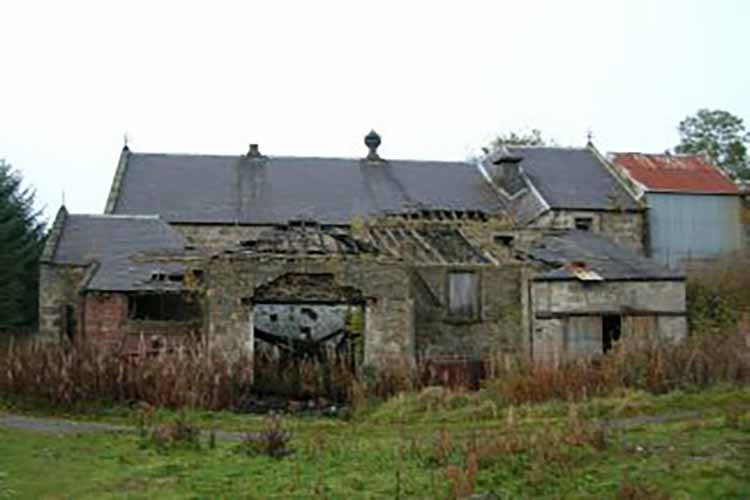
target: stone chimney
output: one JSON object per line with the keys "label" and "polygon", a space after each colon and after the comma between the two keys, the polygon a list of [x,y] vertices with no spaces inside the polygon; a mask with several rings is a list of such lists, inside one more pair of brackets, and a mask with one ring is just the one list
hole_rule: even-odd
{"label": "stone chimney", "polygon": [[377,150],[381,143],[381,137],[373,129],[365,136],[364,141],[365,145],[368,147],[369,151],[366,158],[367,162],[383,162],[383,159],[378,155]]}
{"label": "stone chimney", "polygon": [[490,155],[487,161],[488,173],[494,182],[509,194],[513,195],[525,185],[520,174],[520,164],[523,159],[520,155],[512,153],[505,145],[503,145]]}
{"label": "stone chimney", "polygon": [[249,148],[246,156],[252,159],[256,159],[263,158],[259,150],[259,148],[258,144],[250,143]]}

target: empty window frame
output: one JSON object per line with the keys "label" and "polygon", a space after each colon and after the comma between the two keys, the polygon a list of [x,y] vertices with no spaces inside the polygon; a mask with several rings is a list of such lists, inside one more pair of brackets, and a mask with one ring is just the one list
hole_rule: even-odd
{"label": "empty window frame", "polygon": [[576,217],[574,220],[575,229],[585,231],[591,231],[593,226],[593,217]]}
{"label": "empty window frame", "polygon": [[129,315],[129,319],[156,321],[188,321],[196,319],[200,316],[200,307],[194,296],[184,294],[166,293],[164,294],[149,294],[131,295],[128,297]]}
{"label": "empty window frame", "polygon": [[476,319],[479,314],[479,277],[477,273],[464,271],[453,271],[448,273],[448,311],[450,316],[458,318],[469,319]]}

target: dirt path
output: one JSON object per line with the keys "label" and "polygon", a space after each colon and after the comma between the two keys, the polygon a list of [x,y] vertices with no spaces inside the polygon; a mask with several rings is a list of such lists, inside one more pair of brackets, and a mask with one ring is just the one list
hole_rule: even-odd
{"label": "dirt path", "polygon": [[[131,433],[136,432],[136,428],[131,426],[92,422],[82,422],[50,417],[33,417],[16,414],[0,414],[0,427],[55,434],[74,434],[100,432],[121,433]],[[646,415],[627,418],[602,421],[605,426],[611,429],[627,429],[650,425],[673,422],[696,420],[704,416],[699,412],[681,412],[677,413],[658,415]],[[216,438],[225,441],[241,441],[245,434],[237,432],[215,431]]]}
{"label": "dirt path", "polygon": [[[45,433],[56,434],[74,434],[100,432],[121,433],[132,433],[136,432],[136,428],[131,426],[127,426],[93,422],[82,422],[50,417],[39,418],[15,414],[0,414],[0,427],[26,430]],[[244,435],[243,433],[234,432],[216,431],[215,434],[217,439],[228,441],[241,441]]]}

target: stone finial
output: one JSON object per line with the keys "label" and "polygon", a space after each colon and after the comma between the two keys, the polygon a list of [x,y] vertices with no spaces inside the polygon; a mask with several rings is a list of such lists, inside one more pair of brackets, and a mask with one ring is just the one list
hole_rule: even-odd
{"label": "stone finial", "polygon": [[378,155],[377,150],[381,143],[381,137],[372,129],[365,137],[364,141],[369,150],[368,154],[366,158],[369,161],[382,161],[382,158]]}

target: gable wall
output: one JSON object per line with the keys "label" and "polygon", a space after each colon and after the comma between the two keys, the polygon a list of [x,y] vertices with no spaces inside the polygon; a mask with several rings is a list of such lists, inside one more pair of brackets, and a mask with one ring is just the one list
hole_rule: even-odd
{"label": "gable wall", "polygon": [[547,212],[533,222],[529,227],[535,229],[543,229],[566,230],[575,228],[575,219],[579,217],[592,217],[592,231],[606,236],[615,242],[644,255],[647,247],[646,212],[641,212],[578,210],[565,210],[555,209]]}

